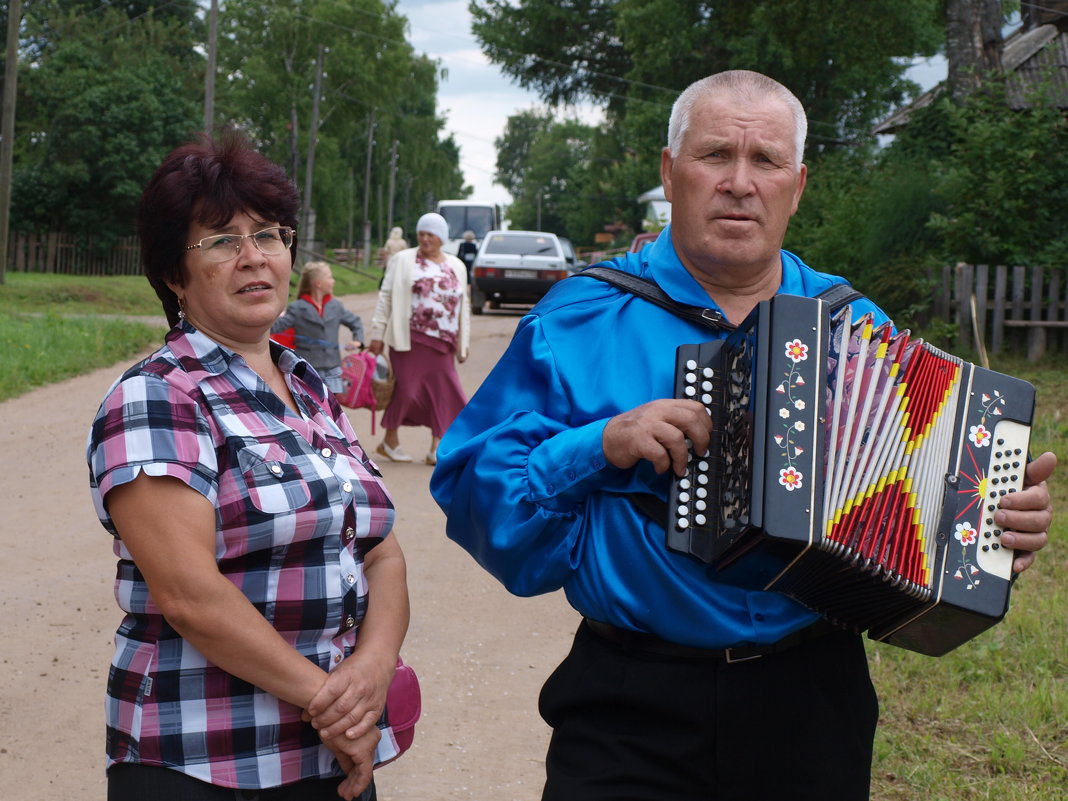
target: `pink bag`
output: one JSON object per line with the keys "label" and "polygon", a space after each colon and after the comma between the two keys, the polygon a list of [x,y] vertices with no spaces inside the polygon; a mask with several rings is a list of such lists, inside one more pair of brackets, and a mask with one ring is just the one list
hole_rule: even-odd
{"label": "pink bag", "polygon": [[392,731],[397,747],[397,756],[375,765],[376,768],[394,761],[411,747],[414,739],[415,726],[421,715],[421,692],[417,677],[413,669],[398,657],[396,671],[387,693],[386,708],[386,718]]}
{"label": "pink bag", "polygon": [[372,434],[375,434],[375,417],[378,406],[372,382],[376,363],[376,356],[368,351],[350,353],[343,358],[341,364],[343,391],[337,398],[342,405],[353,409],[368,408],[372,413]]}

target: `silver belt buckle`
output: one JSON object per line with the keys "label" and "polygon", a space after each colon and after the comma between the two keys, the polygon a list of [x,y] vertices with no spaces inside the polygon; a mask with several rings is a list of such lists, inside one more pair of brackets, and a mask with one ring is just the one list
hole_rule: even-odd
{"label": "silver belt buckle", "polygon": [[725,660],[727,664],[737,663],[750,661],[762,658],[763,654],[755,654],[743,657],[733,657],[733,648],[725,648]]}

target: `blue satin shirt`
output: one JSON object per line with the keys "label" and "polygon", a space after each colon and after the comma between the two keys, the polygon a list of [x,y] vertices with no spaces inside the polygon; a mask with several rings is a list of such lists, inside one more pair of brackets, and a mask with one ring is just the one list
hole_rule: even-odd
{"label": "blue satin shirt", "polygon": [[[780,593],[738,588],[718,582],[713,569],[688,556],[667,550],[664,530],[621,495],[646,491],[666,498],[670,479],[644,461],[627,471],[607,464],[602,448],[602,430],[611,417],[649,401],[673,396],[675,348],[680,344],[705,342],[722,335],[688,322],[640,298],[593,278],[571,277],[559,283],[519,324],[509,348],[441,441],[430,489],[447,516],[447,533],[514,594],[527,596],[563,589],[571,605],[583,615],[624,628],[648,632],[677,643],[713,648],[749,643],[771,643],[811,623],[816,615]],[[613,261],[610,266],[654,280],[678,302],[715,308],[709,296],[683,266],[675,252],[668,227],[653,244]],[[783,251],[780,293],[813,296],[844,279],[814,271],[789,252]],[[873,311],[879,324],[888,318],[866,299],[853,305],[862,312]]]}

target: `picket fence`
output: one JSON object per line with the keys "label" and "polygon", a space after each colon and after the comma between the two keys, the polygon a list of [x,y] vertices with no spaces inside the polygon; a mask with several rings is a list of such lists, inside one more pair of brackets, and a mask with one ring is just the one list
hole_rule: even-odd
{"label": "picket fence", "polygon": [[1039,267],[974,265],[960,263],[943,267],[942,290],[936,301],[935,313],[942,319],[956,325],[957,347],[982,353],[1025,352],[1030,362],[1039,361],[1047,352],[1062,353],[1068,350],[1068,281],[1063,268],[1045,270]]}
{"label": "picket fence", "polygon": [[93,239],[66,233],[55,232],[42,234],[13,232],[9,238],[8,269],[15,272],[29,272],[77,275],[141,275],[139,241],[136,236],[123,237],[97,254]]}

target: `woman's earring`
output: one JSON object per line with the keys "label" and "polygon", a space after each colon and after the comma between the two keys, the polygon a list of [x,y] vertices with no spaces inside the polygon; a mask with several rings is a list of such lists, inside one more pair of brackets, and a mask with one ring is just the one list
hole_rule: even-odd
{"label": "woman's earring", "polygon": [[178,316],[179,319],[184,321],[186,319],[186,315],[184,307],[184,299],[180,297],[177,298],[179,307]]}

